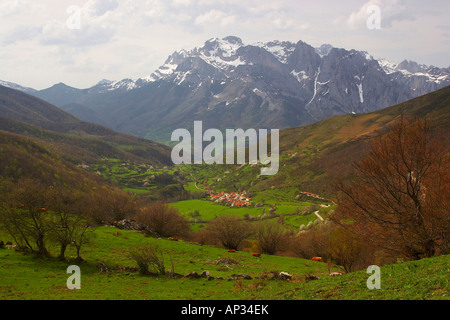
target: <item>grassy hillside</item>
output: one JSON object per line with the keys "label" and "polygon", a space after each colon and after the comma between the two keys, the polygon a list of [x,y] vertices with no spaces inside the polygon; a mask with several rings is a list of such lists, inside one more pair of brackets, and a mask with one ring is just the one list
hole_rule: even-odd
{"label": "grassy hillside", "polygon": [[352,162],[361,159],[364,155],[370,141],[386,132],[387,128],[402,116],[427,118],[434,129],[448,132],[450,119],[450,86],[440,90],[399,105],[368,114],[350,115],[331,118],[307,127],[301,128],[288,129],[281,132],[280,138],[283,167],[280,174],[259,185],[260,187],[267,186],[276,180],[288,185],[302,185],[307,189],[317,193],[332,193],[331,183],[336,179],[347,179],[351,177],[352,169]]}
{"label": "grassy hillside", "polygon": [[329,197],[334,196],[333,183],[339,179],[346,180],[352,177],[352,162],[362,159],[371,141],[385,133],[388,127],[403,116],[427,118],[433,130],[443,132],[443,136],[448,136],[450,117],[450,86],[440,90],[395,106],[371,113],[333,117],[309,126],[282,130],[280,134],[280,172],[273,176],[260,176],[260,166],[199,166],[192,168],[185,168],[209,183],[213,183],[218,188],[245,189],[257,193],[274,189],[284,189],[285,194],[290,194],[291,201],[300,192],[305,191]]}
{"label": "grassy hillside", "polygon": [[[25,256],[21,253],[6,249],[0,249],[0,299],[40,299],[47,300],[66,299],[81,300],[92,299],[139,300],[143,299],[152,300],[243,300],[247,299],[270,300],[312,300],[335,299],[342,300],[373,299],[378,300],[449,299],[449,290],[448,277],[450,262],[450,256],[384,266],[381,269],[381,290],[368,290],[366,284],[369,275],[364,271],[348,274],[338,277],[330,277],[325,263],[315,262],[301,259],[275,256],[254,257],[248,252],[230,253],[221,248],[198,245],[181,241],[176,242],[164,239],[148,238],[134,231],[125,231],[104,227],[96,230],[84,255],[86,261],[80,264],[81,272],[81,290],[71,291],[66,288],[67,277],[66,268],[73,263],[56,261],[51,259],[43,262],[32,255]],[[134,262],[127,256],[132,247],[148,243],[158,244],[165,254],[166,269],[171,269],[171,261],[176,273],[183,275],[193,272],[209,271],[211,276],[216,278],[211,280],[202,279],[172,278],[168,276],[142,276],[125,267],[134,267]],[[271,280],[274,270],[288,272],[294,277],[291,281]],[[234,274],[248,274],[252,280],[226,280]],[[110,273],[101,273],[97,266],[101,261],[109,267]],[[305,281],[306,274],[318,275],[319,280]],[[218,263],[220,258],[229,258],[228,264]],[[7,236],[0,232],[0,239],[8,240]]]}

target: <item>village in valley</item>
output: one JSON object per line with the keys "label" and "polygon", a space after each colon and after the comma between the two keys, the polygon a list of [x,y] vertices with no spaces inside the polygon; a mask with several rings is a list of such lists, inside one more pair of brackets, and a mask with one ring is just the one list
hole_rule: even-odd
{"label": "village in valley", "polygon": [[209,192],[210,200],[215,203],[237,208],[250,207],[254,206],[255,207],[263,207],[263,204],[255,203],[252,202],[252,198],[249,196],[245,190],[241,192],[233,192],[229,193],[225,192],[218,192],[214,191],[211,187],[207,186],[207,182],[200,182],[200,185],[203,185],[203,190]]}
{"label": "village in valley", "polygon": [[[210,199],[213,203],[221,204],[226,206],[239,208],[248,207],[262,207],[265,205],[258,203],[253,203],[251,198],[245,190],[241,192],[233,192],[229,193],[225,192],[218,192],[214,191],[211,187],[207,186],[207,182],[200,182],[200,185],[203,185],[203,189],[209,193]],[[300,192],[300,194],[312,198],[324,200],[328,200],[324,198],[319,195],[308,192]]]}
{"label": "village in valley", "polygon": [[216,203],[223,204],[232,207],[249,207],[254,205],[256,207],[261,207],[264,205],[257,203],[253,204],[252,199],[247,196],[247,192],[245,190],[241,193],[236,192],[230,193],[216,193],[213,191],[210,192],[210,196],[212,201]]}

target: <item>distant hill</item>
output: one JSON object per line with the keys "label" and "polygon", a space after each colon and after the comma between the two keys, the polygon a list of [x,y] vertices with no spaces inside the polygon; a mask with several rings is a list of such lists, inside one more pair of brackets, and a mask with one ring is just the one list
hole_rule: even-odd
{"label": "distant hill", "polygon": [[141,162],[151,164],[155,166],[165,166],[171,164],[170,149],[166,146],[152,141],[123,134],[97,124],[85,122],[66,112],[42,100],[14,89],[8,88],[0,85],[0,130],[6,131],[26,136],[33,139],[50,150],[76,163],[87,162],[95,162],[101,158],[108,157]]}
{"label": "distant hill", "polygon": [[36,179],[46,185],[51,185],[57,180],[74,187],[85,186],[87,182],[92,187],[101,187],[106,185],[100,178],[93,174],[79,168],[59,157],[33,141],[25,137],[0,130],[0,182],[7,180],[15,182],[22,178]]}

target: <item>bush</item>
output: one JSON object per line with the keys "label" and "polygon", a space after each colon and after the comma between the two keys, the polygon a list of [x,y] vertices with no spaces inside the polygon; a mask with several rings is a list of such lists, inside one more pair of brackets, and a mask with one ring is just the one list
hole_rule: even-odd
{"label": "bush", "polygon": [[362,270],[368,266],[373,264],[380,265],[385,259],[381,256],[382,252],[378,252],[361,238],[349,232],[333,223],[325,223],[314,227],[313,229],[303,232],[291,240],[290,249],[294,255],[300,258],[309,259],[316,257],[322,257],[331,264],[336,264],[342,267],[347,272]]}
{"label": "bush", "polygon": [[265,223],[260,223],[256,228],[256,232],[258,248],[260,252],[266,254],[273,255],[285,247],[286,242],[286,238],[285,231],[282,225],[278,223],[272,221]]}
{"label": "bush", "polygon": [[336,230],[336,225],[327,223],[326,224],[322,224],[310,230],[302,232],[302,233],[291,239],[290,248],[293,254],[299,258],[310,259],[316,256],[323,257],[327,257],[328,253],[328,240],[332,233]]}
{"label": "bush", "polygon": [[205,240],[211,244],[215,242],[221,245],[230,250],[237,250],[241,245],[252,233],[252,229],[250,223],[246,221],[242,221],[240,218],[231,216],[221,216],[209,222],[204,231],[202,236],[208,240]]}
{"label": "bush", "polygon": [[151,273],[150,270],[152,270],[159,274],[164,275],[165,271],[164,256],[162,250],[158,246],[154,245],[146,245],[136,249],[130,253],[130,258],[135,261],[139,270],[142,275],[147,275]]}
{"label": "bush", "polygon": [[346,272],[352,272],[366,268],[370,265],[377,264],[374,259],[374,249],[370,246],[361,238],[339,227],[329,238],[328,243],[328,254],[330,259],[337,264],[343,267]]}
{"label": "bush", "polygon": [[165,203],[161,202],[157,202],[142,209],[135,217],[136,221],[145,225],[153,232],[162,237],[182,236],[187,234],[190,229],[189,221],[182,216],[176,208],[172,207]]}

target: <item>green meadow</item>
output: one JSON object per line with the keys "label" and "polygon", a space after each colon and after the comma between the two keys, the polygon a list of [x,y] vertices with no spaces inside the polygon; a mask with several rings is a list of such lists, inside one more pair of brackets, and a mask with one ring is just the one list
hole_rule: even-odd
{"label": "green meadow", "polygon": [[[263,255],[258,259],[248,252],[231,253],[222,248],[210,246],[202,246],[192,243],[147,237],[135,231],[124,231],[107,227],[97,228],[92,234],[90,241],[85,247],[83,256],[85,261],[81,263],[62,262],[52,258],[41,260],[34,255],[25,255],[12,249],[0,249],[0,299],[37,300],[129,300],[248,300],[252,299],[269,300],[287,300],[306,299],[311,300],[336,299],[340,300],[369,299],[389,300],[394,299],[449,299],[449,288],[450,256],[444,256],[412,262],[402,262],[381,267],[381,290],[371,290],[367,289],[367,281],[370,275],[363,271],[332,277],[328,274],[327,264],[295,258]],[[168,275],[160,276],[143,276],[138,273],[122,268],[135,266],[128,254],[132,248],[150,243],[156,244],[163,250],[166,269],[182,275],[194,272],[208,271],[214,279],[201,279],[175,278]],[[77,264],[81,270],[81,290],[69,290],[66,284],[69,276],[66,272],[68,265]],[[290,281],[276,280],[272,279],[272,271],[287,272],[293,276]],[[231,275],[249,274],[252,280],[228,280]],[[100,262],[105,263],[110,270],[106,273],[101,273],[97,266]],[[306,275],[316,275],[318,280],[306,281]],[[216,263],[221,258],[226,258],[234,263]],[[2,239],[8,240],[8,235],[0,233]]]}

